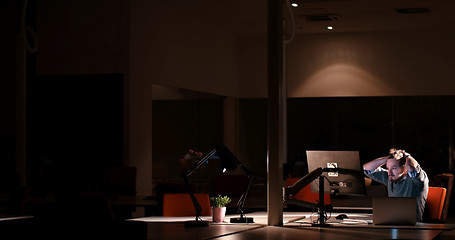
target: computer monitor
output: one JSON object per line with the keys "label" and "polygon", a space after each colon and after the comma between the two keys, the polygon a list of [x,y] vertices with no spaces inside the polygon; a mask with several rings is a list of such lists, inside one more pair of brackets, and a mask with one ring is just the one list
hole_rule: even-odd
{"label": "computer monitor", "polygon": [[[306,151],[309,173],[319,167],[325,169],[322,175],[325,176],[324,192],[333,195],[365,195],[365,190],[364,175],[360,163],[358,151]],[[319,181],[316,180],[311,183],[311,192],[319,192]],[[333,171],[329,170],[334,167]]]}

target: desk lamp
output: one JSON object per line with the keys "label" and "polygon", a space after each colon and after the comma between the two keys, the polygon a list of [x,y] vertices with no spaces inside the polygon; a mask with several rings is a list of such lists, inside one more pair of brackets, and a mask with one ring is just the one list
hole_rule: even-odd
{"label": "desk lamp", "polygon": [[227,147],[222,146],[220,147],[216,147],[192,166],[192,167],[182,173],[183,177],[192,201],[196,212],[196,219],[193,221],[185,221],[185,227],[204,227],[209,226],[209,221],[202,221],[201,217],[202,208],[194,195],[193,191],[189,182],[188,177],[205,162],[209,160],[213,155],[217,154],[219,158],[223,172],[227,170],[234,170],[239,167],[248,175],[249,181],[246,187],[244,192],[237,203],[237,207],[240,217],[230,219],[231,223],[254,223],[253,218],[248,218],[244,216],[243,212],[243,208],[245,200],[251,184],[253,175],[234,155]]}

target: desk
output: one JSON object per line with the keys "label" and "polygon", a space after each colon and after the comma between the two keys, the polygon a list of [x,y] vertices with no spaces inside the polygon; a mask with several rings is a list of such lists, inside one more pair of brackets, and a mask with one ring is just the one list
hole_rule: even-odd
{"label": "desk", "polygon": [[369,239],[367,240],[384,239],[409,239],[420,240],[433,239],[440,234],[440,230],[403,230],[381,229],[377,229],[365,231],[365,229],[352,229],[328,228],[294,228],[271,226],[261,228],[248,231],[244,231],[234,235],[224,236],[216,238],[222,240],[239,240],[262,239],[279,239],[294,240],[311,239],[344,240]]}
{"label": "desk", "polygon": [[7,221],[16,221],[20,220],[29,219],[33,218],[33,216],[8,216],[4,215],[6,216],[0,216],[0,222]]}
{"label": "desk", "polygon": [[[455,225],[451,224],[427,223],[417,222],[416,225],[376,225],[372,224],[373,214],[357,213],[345,213],[349,218],[342,220],[338,220],[334,217],[340,213],[332,214],[332,215],[326,223],[332,227],[341,228],[358,228],[381,229],[400,229],[439,230],[450,231],[455,228]],[[293,221],[284,222],[284,225],[288,227],[311,227],[311,223],[317,219],[317,217],[315,214],[305,213],[299,213],[306,218],[297,219]],[[289,213],[285,213],[284,215],[289,215]],[[298,213],[292,213],[295,215]]]}
{"label": "desk", "polygon": [[[213,224],[208,227],[192,228],[186,228],[183,223],[147,223],[147,240],[179,239],[186,240],[192,240],[209,239],[216,238],[222,236],[235,236],[240,233],[262,228],[266,226],[258,225],[236,224],[237,225],[225,224]],[[260,237],[255,239],[261,239]]]}
{"label": "desk", "polygon": [[[451,231],[455,226],[447,224],[425,224],[421,223],[414,226],[376,226],[372,224],[352,225],[334,224],[333,227],[324,228],[312,227],[308,223],[311,218],[311,213],[299,212],[284,212],[283,217],[284,226],[267,226],[267,212],[257,212],[246,215],[254,218],[255,223],[249,224],[233,224],[229,223],[229,218],[239,216],[235,215],[227,215],[225,223],[211,223],[209,227],[195,228],[185,228],[183,222],[189,220],[194,220],[194,217],[148,217],[132,219],[129,221],[139,221],[147,223],[147,239],[183,239],[187,240],[196,239],[210,239],[214,238],[219,239],[233,240],[252,239],[285,239],[289,240],[296,239],[334,239],[338,240],[351,239],[366,239],[370,240],[379,239],[415,239],[430,240],[436,238],[444,231]],[[203,216],[202,220],[211,220],[211,216]],[[370,216],[363,214],[358,215],[367,218]],[[339,220],[332,219],[332,224]],[[348,216],[353,217],[355,216],[349,213]]]}

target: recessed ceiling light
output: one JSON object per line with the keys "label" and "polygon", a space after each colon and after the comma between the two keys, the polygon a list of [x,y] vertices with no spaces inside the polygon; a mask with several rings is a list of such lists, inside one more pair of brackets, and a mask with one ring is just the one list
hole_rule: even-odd
{"label": "recessed ceiling light", "polygon": [[333,30],[333,26],[327,26],[328,31],[329,30]]}
{"label": "recessed ceiling light", "polygon": [[396,12],[402,14],[416,14],[431,13],[430,9],[425,7],[416,7],[414,8],[403,8],[395,9]]}
{"label": "recessed ceiling light", "polygon": [[298,4],[296,3],[292,3],[291,6],[296,8],[297,6],[298,8]]}

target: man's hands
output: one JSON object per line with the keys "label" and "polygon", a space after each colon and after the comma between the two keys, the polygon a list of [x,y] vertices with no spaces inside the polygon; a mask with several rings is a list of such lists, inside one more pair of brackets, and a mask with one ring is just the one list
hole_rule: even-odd
{"label": "man's hands", "polygon": [[398,160],[406,156],[408,156],[411,154],[407,153],[406,152],[406,151],[401,149],[397,150],[399,149],[392,148],[391,150],[390,148],[389,154],[391,154],[394,158]]}
{"label": "man's hands", "polygon": [[394,158],[398,160],[402,159],[403,157],[405,158],[401,161],[405,161],[403,163],[408,171],[409,172],[415,171],[418,165],[418,162],[408,153],[404,150],[398,150],[393,148],[391,149],[390,150],[390,154],[393,155]]}
{"label": "man's hands", "polygon": [[381,166],[387,163],[387,159],[389,159],[389,156],[385,156],[383,157],[377,158],[369,162],[364,164],[363,167],[364,170],[372,170],[376,169]]}

